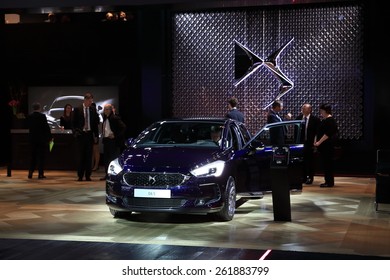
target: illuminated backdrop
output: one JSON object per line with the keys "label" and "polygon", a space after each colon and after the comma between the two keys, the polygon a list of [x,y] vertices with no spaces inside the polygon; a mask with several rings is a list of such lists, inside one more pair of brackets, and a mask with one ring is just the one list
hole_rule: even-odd
{"label": "illuminated backdrop", "polygon": [[357,5],[332,6],[269,8],[259,7],[247,9],[205,12],[176,13],[173,17],[173,63],[172,76],[173,106],[172,110],[175,117],[206,116],[223,117],[227,110],[227,101],[230,96],[236,96],[239,101],[239,109],[245,113],[247,127],[254,132],[265,124],[267,111],[263,109],[279,94],[280,83],[266,67],[261,67],[247,79],[234,87],[235,71],[235,40],[243,44],[260,57],[264,59],[288,42],[294,39],[279,56],[278,64],[283,73],[294,83],[294,88],[281,98],[284,103],[284,113],[290,112],[295,116],[299,115],[301,103],[308,102],[313,105],[313,113],[319,115],[318,107],[324,102],[332,104],[334,116],[338,121],[341,139],[360,139],[363,135],[363,20],[361,7]]}

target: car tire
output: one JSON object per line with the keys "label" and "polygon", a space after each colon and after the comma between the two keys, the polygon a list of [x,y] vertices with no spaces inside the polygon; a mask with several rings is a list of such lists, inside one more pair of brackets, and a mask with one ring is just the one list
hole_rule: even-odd
{"label": "car tire", "polygon": [[224,196],[224,205],[220,212],[214,213],[215,218],[220,221],[229,221],[233,219],[235,213],[236,203],[236,186],[234,178],[231,176],[227,179],[226,188]]}
{"label": "car tire", "polygon": [[125,211],[121,211],[115,210],[110,208],[110,210],[109,208],[110,212],[114,218],[124,218],[132,213],[130,212]]}

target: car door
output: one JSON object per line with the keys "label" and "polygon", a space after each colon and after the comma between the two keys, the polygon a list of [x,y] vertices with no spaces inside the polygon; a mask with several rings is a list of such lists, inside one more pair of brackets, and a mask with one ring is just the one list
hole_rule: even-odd
{"label": "car door", "polygon": [[[240,178],[240,192],[266,192],[271,190],[271,181],[270,170],[279,164],[279,167],[286,168],[286,174],[288,177],[288,181],[291,189],[302,189],[302,183],[303,146],[300,140],[300,133],[296,133],[301,129],[302,121],[288,121],[270,124],[265,125],[243,148],[235,154],[236,167],[241,175]],[[283,129],[285,132],[284,143],[279,143],[278,145],[272,144],[271,137],[271,133],[273,129]]]}

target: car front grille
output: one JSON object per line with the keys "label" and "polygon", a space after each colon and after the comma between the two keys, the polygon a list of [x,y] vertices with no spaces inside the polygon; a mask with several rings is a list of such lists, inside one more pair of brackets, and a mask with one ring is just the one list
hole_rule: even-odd
{"label": "car front grille", "polygon": [[188,177],[182,174],[176,173],[142,173],[132,172],[130,173],[126,173],[123,177],[124,181],[129,185],[134,186],[160,187],[163,186],[167,187],[180,185],[188,179]]}
{"label": "car front grille", "polygon": [[184,199],[158,199],[140,198],[124,197],[123,201],[126,206],[136,207],[155,208],[179,208],[183,206],[186,202],[188,200]]}

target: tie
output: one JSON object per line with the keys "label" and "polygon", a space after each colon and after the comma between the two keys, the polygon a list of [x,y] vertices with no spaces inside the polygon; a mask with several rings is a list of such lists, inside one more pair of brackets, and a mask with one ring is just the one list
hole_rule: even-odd
{"label": "tie", "polygon": [[89,131],[90,129],[89,123],[90,125],[89,116],[89,108],[87,107],[85,107],[85,123],[84,127],[85,131]]}
{"label": "tie", "polygon": [[304,119],[305,124],[304,139],[306,142],[307,138],[307,134],[308,120],[307,116],[305,116]]}

